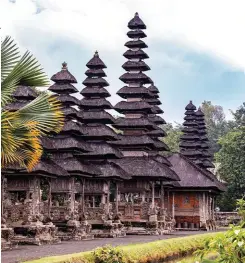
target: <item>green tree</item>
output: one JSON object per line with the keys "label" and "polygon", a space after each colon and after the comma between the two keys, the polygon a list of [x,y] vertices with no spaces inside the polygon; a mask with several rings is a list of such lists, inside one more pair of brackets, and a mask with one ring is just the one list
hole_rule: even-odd
{"label": "green tree", "polygon": [[165,124],[160,127],[167,133],[167,136],[163,137],[162,140],[162,141],[166,143],[170,149],[171,152],[179,152],[179,147],[180,137],[182,133],[181,130],[182,128],[181,124],[176,123],[175,127],[174,125],[170,123]]}
{"label": "green tree", "polygon": [[1,117],[1,159],[2,167],[6,167],[10,164],[16,164],[31,170],[38,162],[42,155],[42,149],[40,137],[45,135],[51,131],[58,132],[62,129],[64,117],[61,108],[61,104],[55,97],[43,92],[33,101],[16,112],[11,112],[4,110],[5,105],[11,102],[13,93],[19,85],[24,85],[32,87],[41,86],[47,86],[49,82],[47,76],[42,70],[37,60],[28,52],[21,56],[18,47],[10,37],[6,37],[1,44]]}
{"label": "green tree", "polygon": [[245,126],[245,102],[243,102],[243,103],[235,112],[231,111],[231,112],[233,116],[233,120],[228,123],[231,129],[232,128],[237,128]]}
{"label": "green tree", "polygon": [[220,164],[218,170],[220,177],[227,182],[227,191],[219,198],[218,203],[222,210],[226,210],[231,211],[235,209],[236,200],[242,197],[245,192],[245,127],[236,128],[229,132],[218,140],[221,147],[220,152],[216,153],[215,157],[216,161]]}
{"label": "green tree", "polygon": [[207,135],[208,137],[211,150],[214,153],[219,151],[220,147],[218,143],[219,138],[227,133],[229,129],[226,121],[224,112],[222,107],[218,105],[213,105],[211,101],[204,101],[201,106],[202,111],[205,115],[205,119],[207,130]]}

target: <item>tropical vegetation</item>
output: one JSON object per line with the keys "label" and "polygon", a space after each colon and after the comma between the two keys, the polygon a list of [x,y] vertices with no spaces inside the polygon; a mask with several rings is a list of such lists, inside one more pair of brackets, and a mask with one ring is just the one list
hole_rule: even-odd
{"label": "tropical vegetation", "polygon": [[46,135],[52,131],[57,133],[62,129],[64,116],[61,110],[61,105],[57,98],[51,95],[46,92],[42,92],[38,97],[31,102],[20,109],[14,112],[9,111],[4,107],[13,101],[13,95],[19,85],[29,86],[34,89],[37,87],[46,87],[49,83],[48,78],[39,64],[36,58],[27,51],[21,56],[19,48],[12,38],[7,36],[1,44],[1,163],[3,168],[9,165],[16,165],[24,167],[30,171],[39,161],[42,155],[42,148],[40,138]]}

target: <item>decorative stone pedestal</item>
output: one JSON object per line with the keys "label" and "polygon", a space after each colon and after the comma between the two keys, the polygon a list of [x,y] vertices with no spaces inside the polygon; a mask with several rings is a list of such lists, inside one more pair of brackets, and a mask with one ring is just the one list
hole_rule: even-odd
{"label": "decorative stone pedestal", "polygon": [[43,224],[42,222],[37,219],[31,220],[31,218],[27,218],[29,219],[21,225],[14,228],[15,234],[14,239],[13,237],[13,242],[20,244],[26,244],[37,245],[48,244],[59,243],[60,241],[56,234],[57,232],[57,228],[51,222],[47,224]]}
{"label": "decorative stone pedestal", "polygon": [[12,228],[8,228],[6,225],[6,223],[5,219],[2,218],[1,223],[1,249],[2,251],[12,249],[13,245],[14,230]]}

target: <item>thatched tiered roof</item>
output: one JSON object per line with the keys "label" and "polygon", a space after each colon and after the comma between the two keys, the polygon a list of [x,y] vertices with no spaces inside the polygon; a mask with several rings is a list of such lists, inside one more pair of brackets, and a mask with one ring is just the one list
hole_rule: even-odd
{"label": "thatched tiered roof", "polygon": [[185,108],[186,112],[185,113],[185,120],[183,124],[184,128],[182,130],[183,134],[180,138],[180,142],[179,146],[180,148],[180,152],[191,160],[195,162],[199,162],[199,157],[201,156],[201,152],[198,149],[200,145],[199,138],[199,134],[197,128],[197,124],[195,120],[196,118],[195,112],[196,108],[193,104],[191,100],[188,105]]}

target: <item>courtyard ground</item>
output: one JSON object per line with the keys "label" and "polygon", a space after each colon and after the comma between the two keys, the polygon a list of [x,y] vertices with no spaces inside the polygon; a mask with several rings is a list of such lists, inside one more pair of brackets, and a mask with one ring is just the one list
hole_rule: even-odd
{"label": "courtyard ground", "polygon": [[15,249],[8,251],[4,251],[0,254],[2,255],[1,260],[2,263],[12,263],[21,262],[33,259],[37,259],[42,257],[62,255],[76,253],[80,252],[87,251],[109,244],[113,246],[124,245],[135,243],[145,243],[158,240],[180,237],[204,233],[208,233],[204,231],[178,231],[170,235],[154,236],[138,236],[134,235],[121,238],[109,238],[97,239],[85,241],[71,241],[63,242],[59,244],[38,246],[25,245],[19,246]]}

